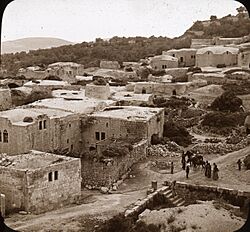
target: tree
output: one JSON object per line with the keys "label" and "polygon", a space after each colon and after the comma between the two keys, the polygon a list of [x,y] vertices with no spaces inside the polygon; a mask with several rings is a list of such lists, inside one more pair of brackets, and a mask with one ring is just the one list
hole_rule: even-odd
{"label": "tree", "polygon": [[213,21],[217,20],[217,16],[213,15],[211,17],[210,15],[210,20]]}
{"label": "tree", "polygon": [[218,97],[212,102],[211,107],[212,110],[224,111],[228,111],[233,112],[240,111],[240,107],[242,104],[242,100],[238,97],[231,91],[225,91],[222,95]]}

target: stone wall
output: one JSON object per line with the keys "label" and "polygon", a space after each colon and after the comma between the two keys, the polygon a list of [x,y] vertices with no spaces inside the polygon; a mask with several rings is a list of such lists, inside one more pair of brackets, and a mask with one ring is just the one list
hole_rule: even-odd
{"label": "stone wall", "polygon": [[[25,208],[26,211],[36,213],[40,213],[58,208],[70,203],[72,203],[80,196],[81,192],[81,168],[79,159],[69,161],[56,163],[49,166],[45,168],[27,172],[27,191],[28,197],[27,201],[28,203]],[[53,181],[48,181],[48,174],[52,172]],[[56,181],[54,175],[55,171],[58,171],[58,178]]]}
{"label": "stone wall", "polygon": [[119,69],[120,67],[120,63],[119,65],[118,61],[106,61],[102,60],[100,63],[100,68],[107,69]]}
{"label": "stone wall", "polygon": [[82,183],[84,186],[89,185],[93,187],[93,188],[97,188],[102,186],[111,187],[113,182],[114,183],[119,180],[121,176],[125,174],[133,164],[146,157],[147,149],[146,149],[148,144],[147,140],[143,140],[137,144],[133,145],[133,150],[128,154],[124,157],[115,157],[108,162],[104,162],[98,161],[94,159],[89,159],[81,158],[81,167]]}
{"label": "stone wall", "polygon": [[25,197],[24,193],[25,185],[24,178],[25,180],[25,171],[19,170],[15,170],[5,167],[0,166],[0,193],[5,194],[6,204],[6,213],[7,213],[18,210],[24,210],[25,206]]}
{"label": "stone wall", "polygon": [[173,68],[169,69],[165,69],[166,74],[169,75],[174,76],[172,77],[178,78],[185,77],[188,71],[188,68]]}
{"label": "stone wall", "polygon": [[105,100],[109,98],[110,96],[110,88],[108,84],[105,86],[101,85],[87,84],[85,90],[85,96],[90,98],[105,99]]}
{"label": "stone wall", "polygon": [[10,89],[0,89],[0,111],[9,109],[10,108],[12,104],[11,95]]}
{"label": "stone wall", "polygon": [[[188,202],[194,202],[197,200],[223,200],[231,204],[236,206],[245,207],[246,202],[250,200],[250,192],[219,187],[215,186],[201,185],[188,184],[184,182],[178,182],[177,180],[176,185],[176,193],[182,197]],[[169,185],[172,183],[169,181],[165,181],[165,185]]]}

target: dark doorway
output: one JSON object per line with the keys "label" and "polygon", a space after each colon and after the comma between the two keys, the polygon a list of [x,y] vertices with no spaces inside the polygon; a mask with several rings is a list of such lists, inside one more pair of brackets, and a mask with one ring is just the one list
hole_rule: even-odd
{"label": "dark doorway", "polygon": [[144,86],[142,89],[142,94],[146,94],[146,90]]}
{"label": "dark doorway", "polygon": [[172,95],[175,96],[177,95],[175,88],[172,92]]}

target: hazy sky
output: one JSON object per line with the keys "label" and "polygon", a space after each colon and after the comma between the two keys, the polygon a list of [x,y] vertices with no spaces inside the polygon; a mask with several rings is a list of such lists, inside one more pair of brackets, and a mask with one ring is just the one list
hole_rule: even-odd
{"label": "hazy sky", "polygon": [[234,15],[237,13],[236,8],[242,4],[233,0],[134,0],[16,0],[8,5],[3,15],[2,30],[2,41],[11,40],[28,37],[55,37],[75,42],[92,41],[96,38],[110,38],[114,36],[147,36],[166,36],[170,38],[181,35],[197,20],[208,20],[212,14],[218,17],[222,17],[230,14]]}

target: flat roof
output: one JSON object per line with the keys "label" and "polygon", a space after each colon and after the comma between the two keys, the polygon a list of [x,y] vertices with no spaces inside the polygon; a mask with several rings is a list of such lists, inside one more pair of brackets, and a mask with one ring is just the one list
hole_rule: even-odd
{"label": "flat roof", "polygon": [[59,66],[63,67],[64,66],[79,67],[82,65],[80,64],[79,64],[72,62],[58,62],[50,64],[49,63],[48,67],[52,67]]}
{"label": "flat roof", "polygon": [[43,86],[51,86],[49,85],[54,86],[56,85],[61,86],[66,86],[70,85],[69,83],[65,81],[49,80],[38,80],[34,81],[30,81],[24,84],[25,88],[27,86],[38,86],[36,85]]}
{"label": "flat roof", "polygon": [[122,100],[133,101],[148,101],[149,99],[152,95],[153,94],[136,94],[130,91],[119,91],[121,92],[117,92],[111,97],[114,99],[118,101]]}
{"label": "flat roof", "polygon": [[42,106],[47,108],[60,109],[72,112],[74,113],[87,114],[94,112],[94,111],[102,109],[110,105],[114,105],[115,101],[110,100],[106,100],[90,98],[85,97],[84,99],[72,99],[58,98],[54,98],[39,100],[35,102],[30,104],[30,105],[37,106]]}
{"label": "flat roof", "polygon": [[[32,107],[31,109],[30,105],[28,105],[23,108],[17,108],[5,111],[0,112],[0,118],[5,118],[9,120],[10,120],[13,125],[26,126],[32,124],[37,117],[42,115],[46,115],[50,118],[58,118],[67,116],[72,114],[73,113],[62,110],[45,108],[36,108]],[[23,121],[25,117],[29,117],[33,119],[33,121],[29,122],[25,122]]]}
{"label": "flat roof", "polygon": [[197,50],[197,54],[203,54],[207,52],[208,51],[212,52],[214,54],[222,54],[228,51],[229,52],[233,54],[237,54],[239,51],[239,49],[234,47],[230,47],[226,46],[228,47],[220,46],[211,46],[207,47],[201,48]]}
{"label": "flat roof", "polygon": [[0,167],[5,167],[22,170],[32,170],[44,168],[54,164],[57,164],[61,162],[65,162],[75,160],[79,160],[76,158],[65,156],[58,155],[34,150],[31,150],[30,152],[23,154],[13,156],[9,156],[5,154],[0,154]]}
{"label": "flat roof", "polygon": [[91,115],[95,117],[100,117],[111,118],[120,119],[130,121],[147,121],[154,116],[160,112],[164,110],[164,108],[153,108],[145,107],[127,106],[116,106],[112,107],[108,107],[101,111],[96,112]]}

